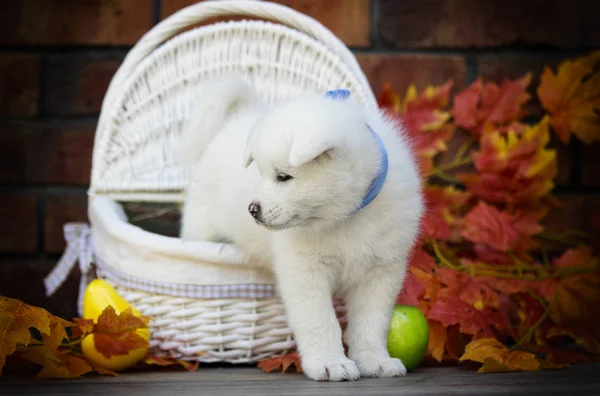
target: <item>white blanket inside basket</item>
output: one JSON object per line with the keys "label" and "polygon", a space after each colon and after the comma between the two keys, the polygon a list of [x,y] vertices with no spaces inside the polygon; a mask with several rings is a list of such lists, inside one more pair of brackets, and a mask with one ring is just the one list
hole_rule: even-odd
{"label": "white blanket inside basket", "polygon": [[92,229],[93,248],[98,259],[118,271],[138,278],[160,282],[193,285],[273,284],[274,278],[271,272],[249,266],[242,253],[232,245],[205,241],[185,241],[179,238],[164,236],[146,231],[127,222],[127,218],[121,206],[112,200],[105,197],[95,197],[90,199],[88,213]]}

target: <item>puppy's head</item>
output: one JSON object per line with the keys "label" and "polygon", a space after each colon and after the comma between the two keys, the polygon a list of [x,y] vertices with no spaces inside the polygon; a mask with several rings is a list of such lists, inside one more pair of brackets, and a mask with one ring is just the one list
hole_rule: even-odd
{"label": "puppy's head", "polygon": [[300,226],[314,226],[325,228],[342,220],[357,206],[376,172],[379,165],[379,151],[359,108],[350,102],[340,102],[314,95],[309,95],[277,107],[257,122],[249,138],[245,158],[246,167],[254,163],[262,177],[253,201],[249,203],[248,210],[258,223],[270,229],[277,230]]}

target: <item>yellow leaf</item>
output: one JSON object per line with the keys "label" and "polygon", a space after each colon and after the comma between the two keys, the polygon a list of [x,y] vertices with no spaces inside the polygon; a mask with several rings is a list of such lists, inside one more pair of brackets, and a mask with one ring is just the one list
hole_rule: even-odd
{"label": "yellow leaf", "polygon": [[35,328],[43,334],[50,335],[50,315],[46,310],[39,308],[30,306],[20,301],[4,297],[0,297],[0,376],[7,357],[16,351],[17,345],[28,345],[31,341],[31,337],[29,328]]}
{"label": "yellow leaf", "polygon": [[447,329],[441,322],[433,320],[428,320],[429,326],[429,334],[428,351],[436,361],[441,362],[443,358],[444,352],[444,346],[447,340]]}
{"label": "yellow leaf", "polygon": [[459,361],[470,360],[484,364],[478,372],[482,373],[495,372],[522,371],[540,371],[540,364],[536,356],[530,353],[518,350],[510,350],[503,344],[494,338],[488,337],[484,337],[472,341],[466,346],[464,354],[460,357]]}
{"label": "yellow leaf", "polygon": [[600,140],[600,73],[597,66],[600,61],[600,50],[588,56],[562,62],[555,75],[550,68],[546,68],[542,74],[537,92],[544,109],[552,115],[551,123],[556,133],[565,144],[569,141],[571,134],[575,134],[583,142],[589,144]]}
{"label": "yellow leaf", "polygon": [[72,350],[59,348],[62,341],[67,336],[64,325],[59,321],[53,321],[50,326],[50,334],[43,334],[43,345],[28,347],[23,350],[21,357],[43,367],[36,377],[39,379],[48,379],[52,378],[61,379],[79,378],[82,375],[94,369],[84,360],[71,354]]}

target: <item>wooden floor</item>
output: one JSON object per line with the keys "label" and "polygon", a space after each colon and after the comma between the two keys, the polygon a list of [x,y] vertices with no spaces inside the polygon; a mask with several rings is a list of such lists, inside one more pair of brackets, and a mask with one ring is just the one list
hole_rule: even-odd
{"label": "wooden floor", "polygon": [[77,380],[36,381],[6,376],[0,380],[0,395],[75,395],[79,396],[96,395],[116,396],[137,394],[149,396],[160,395],[226,395],[230,396],[275,395],[309,395],[342,396],[365,395],[371,396],[396,395],[524,395],[532,396],[543,395],[600,395],[600,364],[573,367],[566,370],[531,373],[477,374],[471,369],[455,367],[433,367],[420,369],[403,378],[383,379],[364,379],[356,382],[326,383],[309,381],[302,374],[266,374],[254,367],[206,367],[193,373],[177,371],[160,371],[122,374],[116,378],[95,376]]}

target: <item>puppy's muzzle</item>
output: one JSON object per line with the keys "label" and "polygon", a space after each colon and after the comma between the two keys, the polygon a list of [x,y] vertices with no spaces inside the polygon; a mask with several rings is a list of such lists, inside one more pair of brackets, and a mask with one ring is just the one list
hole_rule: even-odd
{"label": "puppy's muzzle", "polygon": [[260,204],[256,202],[252,202],[248,207],[248,211],[257,222],[261,222],[261,217],[262,209]]}

